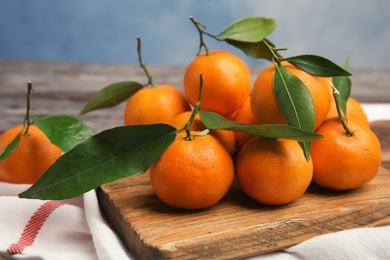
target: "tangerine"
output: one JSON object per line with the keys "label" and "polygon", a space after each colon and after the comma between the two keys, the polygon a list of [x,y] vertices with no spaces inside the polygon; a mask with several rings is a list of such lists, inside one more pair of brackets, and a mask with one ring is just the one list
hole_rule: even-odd
{"label": "tangerine", "polygon": [[[273,83],[275,71],[275,65],[271,64],[260,73],[254,83],[251,96],[251,107],[253,115],[257,122],[261,124],[285,124],[286,122],[281,110],[278,105],[273,88]],[[325,119],[329,110],[331,99],[331,90],[329,82],[330,78],[316,77],[296,67],[285,61],[281,63],[285,68],[301,80],[305,84],[311,95],[313,100],[315,113],[315,120],[314,131],[318,128]]]}
{"label": "tangerine", "polygon": [[313,172],[313,166],[312,161],[306,161],[302,149],[296,141],[281,139],[273,139],[261,137],[255,137],[245,144],[239,152],[236,158],[235,165],[236,173],[238,181],[244,192],[250,197],[258,202],[269,205],[281,205],[289,203],[301,197],[311,183]]}
{"label": "tangerine", "polygon": [[374,178],[378,173],[381,162],[381,147],[377,137],[368,126],[361,122],[357,122],[352,120],[348,120],[348,126],[354,133],[349,137],[338,118],[332,118],[325,121],[317,131],[317,133],[321,134],[325,137],[313,141],[310,152],[313,162],[314,170],[313,181],[320,186],[335,190],[346,190],[359,188]]}
{"label": "tangerine", "polygon": [[226,150],[212,135],[196,136],[191,140],[186,140],[186,133],[182,131],[177,136],[174,141],[149,169],[150,180],[153,188],[158,197],[165,203],[170,206],[177,208],[188,209],[201,209],[211,207],[221,200],[228,191],[233,181],[234,175],[234,168],[232,158]]}
{"label": "tangerine", "polygon": [[223,116],[227,116],[241,107],[249,96],[251,88],[251,77],[249,69],[245,63],[237,56],[225,50],[213,50],[208,55],[204,53],[197,56],[188,66],[185,72],[183,84],[185,93],[190,103],[194,106],[198,100],[200,85],[200,73],[202,73],[203,79],[203,89],[200,108],[218,113]]}
{"label": "tangerine", "polygon": [[[0,160],[0,181],[21,184],[33,184],[43,173],[43,172],[61,156],[62,152],[58,147],[51,143],[44,133],[35,125],[29,125],[28,134],[22,133],[20,141],[16,149],[11,153],[9,157],[3,160]],[[0,151],[4,150],[13,139],[25,128],[22,124],[9,129],[0,136]]]}
{"label": "tangerine", "polygon": [[160,85],[153,87],[145,87],[138,91],[128,100],[124,113],[124,121],[125,125],[143,124],[162,123],[170,123],[179,114],[190,109],[189,105],[181,91],[173,86],[169,85]]}

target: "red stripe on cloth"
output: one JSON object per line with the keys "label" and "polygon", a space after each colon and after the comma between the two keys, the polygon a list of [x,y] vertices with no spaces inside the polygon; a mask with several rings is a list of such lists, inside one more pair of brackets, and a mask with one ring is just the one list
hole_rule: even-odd
{"label": "red stripe on cloth", "polygon": [[48,201],[41,205],[34,213],[28,222],[23,231],[17,243],[12,243],[6,251],[10,254],[22,254],[23,250],[27,247],[32,245],[39,231],[43,225],[46,220],[55,209],[65,204],[58,201]]}

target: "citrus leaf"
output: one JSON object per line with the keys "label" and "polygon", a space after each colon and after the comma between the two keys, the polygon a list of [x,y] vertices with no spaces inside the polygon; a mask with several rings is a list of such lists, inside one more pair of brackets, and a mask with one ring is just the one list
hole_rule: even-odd
{"label": "citrus leaf", "polygon": [[[352,83],[350,77],[346,76],[340,76],[338,77],[333,77],[332,80],[333,86],[335,87],[339,94],[335,96],[337,96],[338,103],[344,114],[345,115],[346,115],[347,109],[347,101],[350,96]],[[346,60],[341,66],[342,68],[347,69],[348,69],[349,65],[349,55]]]}
{"label": "citrus leaf", "polygon": [[301,80],[281,65],[278,65],[274,77],[273,86],[276,99],[284,117],[289,125],[311,131],[314,129],[315,116],[314,109],[314,104],[310,92]]}
{"label": "citrus leaf", "polygon": [[[245,42],[227,39],[226,42],[231,45],[241,50],[248,56],[252,58],[258,59],[263,58],[272,61],[273,56],[269,49],[268,49],[264,43],[266,40],[268,44],[274,47],[276,46],[273,43],[267,39],[265,39],[262,41],[253,43],[249,42]],[[279,54],[279,53],[275,51],[276,54],[281,58],[282,58]]]}
{"label": "citrus leaf", "polygon": [[[311,95],[309,91],[301,80],[281,65],[278,64],[275,72],[273,84],[275,96],[279,107],[281,109],[282,113],[286,120],[288,125],[308,131],[313,131],[315,119],[314,104]],[[310,156],[310,143],[301,143],[306,159],[309,160]]]}
{"label": "citrus leaf", "polygon": [[93,96],[79,113],[80,116],[94,110],[106,108],[113,107],[117,105],[128,98],[143,87],[143,85],[137,82],[131,81],[125,81],[123,82],[117,82],[109,85],[105,87],[99,91]]}
{"label": "citrus leaf", "polygon": [[9,157],[14,150],[16,150],[17,147],[20,141],[22,132],[21,134],[20,132],[19,134],[15,136],[12,140],[3,151],[0,152],[0,160],[4,160]]}
{"label": "citrus leaf", "polygon": [[222,30],[219,35],[225,38],[225,39],[234,40],[242,42],[249,42],[254,43],[262,41],[266,37],[273,32],[277,25],[276,20],[270,18],[258,17],[246,17],[232,23]]}
{"label": "citrus leaf", "polygon": [[284,59],[288,62],[312,75],[317,76],[323,77],[344,76],[351,76],[352,74],[346,70],[329,60],[320,56],[312,55],[298,55],[300,56],[291,57]]}
{"label": "citrus leaf", "polygon": [[92,130],[80,120],[71,116],[61,115],[52,116],[37,118],[34,119],[34,123],[42,130],[51,142],[60,148],[63,152],[67,152],[75,146],[90,137],[94,134]]}
{"label": "citrus leaf", "polygon": [[203,123],[207,128],[212,129],[217,129],[228,130],[253,135],[265,137],[270,138],[277,138],[294,140],[303,142],[312,140],[317,139],[323,136],[311,131],[307,131],[294,127],[288,125],[276,124],[270,124],[254,125],[237,122],[228,119],[214,112],[202,110],[198,112]]}
{"label": "citrus leaf", "polygon": [[122,126],[103,131],[87,139],[83,142],[77,145],[71,150],[63,155],[45,171],[43,175],[27,190],[18,195],[22,198],[49,199],[58,200],[76,197],[103,184],[126,177],[144,173],[151,165],[167,148],[173,141],[177,133],[175,128],[166,124],[152,124],[148,125],[142,125]]}

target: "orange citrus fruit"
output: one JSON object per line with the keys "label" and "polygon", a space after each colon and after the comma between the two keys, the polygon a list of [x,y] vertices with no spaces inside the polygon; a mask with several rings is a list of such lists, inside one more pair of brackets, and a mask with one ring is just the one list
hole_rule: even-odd
{"label": "orange citrus fruit", "polygon": [[125,125],[143,124],[162,123],[169,123],[179,114],[190,109],[189,105],[181,91],[173,86],[169,85],[159,85],[154,87],[145,87],[138,91],[130,97],[125,108],[124,115],[124,121]]}
{"label": "orange citrus fruit", "polygon": [[[275,65],[271,64],[260,73],[254,83],[251,96],[251,107],[253,115],[257,122],[263,124],[285,124],[286,121],[279,107],[273,91],[273,83],[275,71]],[[328,78],[316,77],[294,66],[287,62],[282,62],[286,69],[297,77],[305,84],[311,95],[313,100],[315,113],[315,123],[314,130],[318,128],[325,119],[329,110],[331,99],[331,90],[329,82],[332,79]]]}
{"label": "orange citrus fruit", "polygon": [[312,161],[306,161],[302,150],[297,141],[278,139],[274,139],[259,137],[255,137],[245,144],[239,152],[235,161],[235,167],[238,181],[244,192],[250,197],[258,202],[269,205],[281,205],[289,203],[301,197],[307,189],[311,182],[313,173],[313,166]]}
{"label": "orange citrus fruit", "polygon": [[[234,117],[234,121],[249,124],[258,124],[253,116],[250,105],[250,97],[244,104],[237,112]],[[243,145],[247,143],[248,141],[254,137],[254,136],[251,135],[238,132],[234,132],[235,142],[236,149],[239,150],[243,147]]]}
{"label": "orange citrus fruit", "polygon": [[223,198],[230,188],[234,177],[234,168],[232,159],[226,150],[212,135],[194,136],[193,140],[186,140],[186,132],[180,132],[174,141],[149,169],[150,179],[152,187],[159,198],[168,205],[176,208],[189,209],[201,209],[213,206]]}
{"label": "orange citrus fruit", "polygon": [[[12,183],[25,184],[33,184],[54,161],[61,156],[62,152],[57,146],[53,145],[42,131],[36,125],[29,125],[28,136],[22,133],[20,141],[17,147],[8,158],[0,161],[0,181]],[[23,124],[9,129],[0,136],[0,151],[3,151],[8,145],[23,129]]]}
{"label": "orange citrus fruit", "polygon": [[317,131],[317,133],[321,134],[325,137],[313,141],[310,154],[313,161],[314,169],[313,181],[320,186],[336,190],[346,190],[358,188],[367,183],[375,177],[379,170],[381,163],[381,149],[379,141],[376,135],[364,123],[351,120],[348,122],[348,126],[353,132],[353,136],[348,136],[341,123],[336,117],[325,121]]}
{"label": "orange citrus fruit", "polygon": [[[352,119],[350,120],[361,122],[369,126],[369,121],[367,116],[360,103],[355,99],[351,97],[350,96],[347,100],[347,107],[346,105],[347,111],[347,120]],[[334,117],[338,117],[338,115],[335,101],[333,97],[332,96],[330,108],[326,119],[328,119]]]}
{"label": "orange citrus fruit", "polygon": [[185,72],[183,85],[186,96],[190,103],[194,106],[198,100],[200,85],[200,73],[202,73],[203,83],[201,102],[200,109],[207,110],[215,112],[221,115],[226,116],[232,113],[242,106],[250,94],[251,84],[251,77],[250,72],[246,64],[237,56],[227,51],[221,50],[213,50],[208,55],[204,53],[197,56],[188,66]]}
{"label": "orange citrus fruit", "polygon": [[[214,136],[221,144],[223,144],[226,149],[231,155],[234,153],[235,149],[235,139],[234,134],[232,131],[222,130],[210,130],[210,134]],[[171,125],[172,125],[178,129],[179,129],[185,125],[189,120],[192,113],[192,111],[187,111],[180,114],[172,121]],[[206,129],[206,128],[200,118],[199,115],[196,115],[191,125],[191,130],[194,131],[201,131]]]}

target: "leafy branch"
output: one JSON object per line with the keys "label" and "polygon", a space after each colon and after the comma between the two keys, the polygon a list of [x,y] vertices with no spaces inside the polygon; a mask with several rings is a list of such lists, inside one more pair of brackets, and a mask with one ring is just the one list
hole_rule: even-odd
{"label": "leafy branch", "polygon": [[[212,34],[207,32],[207,28],[201,23],[194,18],[190,17],[197,29],[200,35],[200,43],[198,53],[199,54],[203,46],[208,53],[208,48],[203,38],[203,34],[211,37],[219,41],[224,41],[240,49],[247,55],[253,58],[264,58],[273,62],[275,69],[273,84],[273,89],[277,102],[288,125],[308,131],[313,131],[315,121],[314,104],[310,93],[304,83],[297,77],[285,68],[281,61],[286,61],[306,72],[315,76],[326,77],[347,76],[351,75],[349,72],[327,59],[316,55],[302,55],[288,58],[284,58],[278,53],[288,48],[278,48],[271,42],[266,37],[273,32],[277,25],[275,20],[262,17],[247,17],[234,22],[221,31],[219,34]],[[310,156],[310,143],[306,143],[300,142],[306,159],[309,160]]]}
{"label": "leafy branch", "polygon": [[116,82],[108,85],[97,92],[93,95],[79,113],[79,117],[80,116],[95,110],[114,107],[126,100],[134,94],[139,90],[146,86],[154,86],[153,77],[149,73],[143,61],[142,54],[141,39],[139,35],[137,38],[137,48],[138,58],[140,66],[143,70],[148,80],[146,84],[142,84],[138,82],[132,81],[128,81]]}
{"label": "leafy branch", "polygon": [[[205,48],[206,53],[209,54],[209,50],[203,36],[206,35],[220,42],[223,41],[240,49],[247,55],[254,58],[266,58],[271,60],[272,58],[269,54],[269,47],[274,46],[272,42],[265,38],[274,31],[278,23],[273,19],[261,17],[246,17],[234,22],[221,31],[220,33],[216,34],[209,33],[206,26],[190,15],[190,19],[199,32],[200,40],[199,48],[197,54],[198,56],[200,53],[202,48]],[[264,44],[267,43],[268,47]]]}

